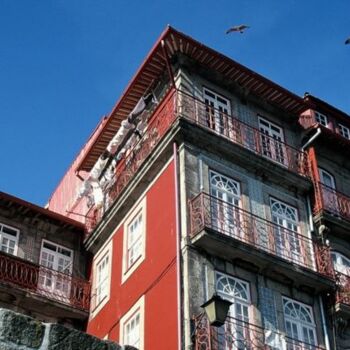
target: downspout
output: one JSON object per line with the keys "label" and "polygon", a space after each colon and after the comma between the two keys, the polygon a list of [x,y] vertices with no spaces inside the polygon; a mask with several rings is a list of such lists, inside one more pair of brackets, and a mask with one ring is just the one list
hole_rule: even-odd
{"label": "downspout", "polygon": [[175,192],[176,228],[176,258],[177,280],[177,308],[178,306],[177,315],[178,339],[178,349],[181,350],[182,348],[182,317],[181,313],[182,309],[181,294],[181,249],[180,245],[181,235],[180,212],[180,194],[178,176],[179,178],[178,155],[178,148],[176,142],[174,142],[173,145],[174,172]]}
{"label": "downspout", "polygon": [[321,133],[321,129],[322,128],[318,127],[316,132],[301,148],[301,150],[304,151],[306,147],[308,147]]}
{"label": "downspout", "polygon": [[325,317],[324,307],[323,302],[321,295],[319,295],[319,299],[320,309],[322,324],[325,340],[325,346],[326,350],[330,350],[330,343],[328,334],[327,329]]}

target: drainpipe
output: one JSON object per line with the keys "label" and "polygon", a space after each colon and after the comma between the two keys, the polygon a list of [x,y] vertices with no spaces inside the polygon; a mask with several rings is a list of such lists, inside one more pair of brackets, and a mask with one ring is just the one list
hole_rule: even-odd
{"label": "drainpipe", "polygon": [[182,348],[182,317],[181,312],[182,308],[181,295],[181,249],[180,245],[181,235],[180,212],[180,196],[178,176],[179,176],[178,157],[178,148],[176,142],[174,142],[173,145],[174,172],[175,192],[176,228],[176,258],[177,280],[177,304],[178,308],[177,313],[178,340],[178,349],[181,350]]}
{"label": "drainpipe", "polygon": [[324,307],[323,302],[321,295],[319,295],[319,299],[320,309],[322,324],[325,340],[325,346],[326,350],[330,350],[330,343],[328,334],[327,329],[325,317]]}
{"label": "drainpipe", "polygon": [[304,151],[306,147],[308,147],[321,133],[321,129],[322,128],[318,127],[316,132],[301,148],[301,150]]}

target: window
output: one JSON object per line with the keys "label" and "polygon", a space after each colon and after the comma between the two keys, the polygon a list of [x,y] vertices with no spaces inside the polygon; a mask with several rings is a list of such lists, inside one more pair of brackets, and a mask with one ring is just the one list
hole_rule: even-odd
{"label": "window", "polygon": [[[286,332],[288,337],[292,338],[292,340],[288,340],[288,345],[287,349],[295,350],[304,349],[312,349],[314,348],[306,345],[317,345],[316,336],[316,328],[311,307],[307,305],[288,298],[283,298],[283,303],[285,322]],[[301,345],[300,342],[306,343]]]}
{"label": "window", "polygon": [[322,189],[323,205],[324,209],[328,210],[334,213],[334,214],[338,214],[339,213],[339,209],[338,196],[336,192],[336,186],[334,177],[330,173],[325,170],[320,168],[319,170],[320,178],[321,183],[323,184]]}
{"label": "window", "polygon": [[272,220],[276,225],[273,230],[274,231],[275,247],[276,254],[286,259],[291,260],[298,262],[302,262],[303,258],[301,250],[301,243],[298,234],[299,227],[298,226],[298,216],[297,209],[285,203],[275,199],[271,197],[270,202],[270,206],[271,210]]}
{"label": "window", "polygon": [[246,340],[250,338],[250,332],[248,323],[249,319],[250,295],[249,284],[244,281],[222,273],[216,272],[215,277],[216,282],[215,284],[217,293],[223,298],[232,302],[229,311],[228,317],[225,325],[219,328],[218,333],[218,337],[219,349],[246,349]]}
{"label": "window", "polygon": [[327,116],[316,111],[315,112],[315,118],[317,122],[318,123],[326,127],[328,127],[328,120]]}
{"label": "window", "polygon": [[341,135],[345,138],[350,140],[350,129],[347,127],[341,124],[337,124],[339,125],[339,131]]}
{"label": "window", "polygon": [[331,254],[333,262],[334,268],[337,272],[339,272],[348,276],[350,276],[350,259],[338,252],[334,251],[330,253]]}
{"label": "window", "polygon": [[133,273],[142,262],[145,258],[145,239],[146,217],[146,202],[144,198],[131,213],[125,222],[124,226],[123,249],[123,266],[122,283]]}
{"label": "window", "polygon": [[282,128],[271,122],[260,117],[259,118],[259,129],[261,133],[260,139],[261,141],[261,151],[263,155],[275,161],[284,165],[287,165],[286,149],[284,143],[284,136]]}
{"label": "window", "polygon": [[17,255],[18,244],[19,234],[19,230],[4,224],[0,223],[0,250],[6,253],[14,255]]}
{"label": "window", "polygon": [[111,240],[104,246],[100,252],[96,254],[93,264],[93,281],[92,286],[91,309],[91,318],[95,316],[103,307],[108,301],[110,296],[111,269],[112,263],[112,253],[113,241]]}
{"label": "window", "polygon": [[240,201],[241,191],[239,182],[213,171],[210,171],[210,192],[212,197],[214,197],[211,201],[211,208],[212,224],[213,228],[225,234],[233,236],[240,237],[241,233],[239,229],[240,227],[240,214],[238,208],[240,205]]}
{"label": "window", "polygon": [[227,134],[229,127],[228,123],[231,119],[231,112],[230,101],[226,98],[217,94],[214,92],[206,88],[203,88],[203,94],[204,100],[206,107],[206,116],[208,127],[216,131],[221,134]]}
{"label": "window", "polygon": [[43,240],[42,243],[40,258],[40,265],[41,265],[39,277],[39,283],[40,287],[47,291],[49,291],[58,298],[63,299],[69,298],[70,294],[71,281],[70,276],[73,269],[73,251],[67,248],[49,241]]}
{"label": "window", "polygon": [[133,346],[139,349],[139,350],[143,350],[144,339],[144,295],[137,302],[121,319],[120,324],[121,324],[120,331],[120,341],[121,345],[128,345]]}

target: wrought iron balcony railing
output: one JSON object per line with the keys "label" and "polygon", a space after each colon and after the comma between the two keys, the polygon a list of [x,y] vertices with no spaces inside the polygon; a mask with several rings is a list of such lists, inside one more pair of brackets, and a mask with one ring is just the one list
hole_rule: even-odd
{"label": "wrought iron balcony railing", "polygon": [[267,135],[243,122],[231,115],[226,114],[214,108],[210,107],[203,102],[191,96],[179,91],[171,90],[157,107],[153,113],[146,132],[137,144],[128,152],[127,156],[118,163],[114,177],[106,186],[104,190],[105,196],[105,202],[104,207],[100,208],[91,207],[86,216],[86,223],[87,231],[91,232],[106,211],[126,186],[147,158],[175,120],[179,117],[185,118],[202,127],[208,129],[226,139],[261,156],[270,160],[280,166],[305,177],[309,177],[309,165],[307,154],[290,146],[283,142]]}
{"label": "wrought iron balcony railing", "polygon": [[77,278],[55,270],[26,261],[15,256],[0,252],[0,284],[5,284],[15,288],[21,289],[70,306],[85,311],[89,311],[90,295],[90,283],[85,280]]}
{"label": "wrought iron balcony railing", "polygon": [[193,237],[201,231],[206,228],[213,230],[218,233],[228,236],[265,252],[332,278],[334,276],[332,267],[329,247],[320,244],[312,241],[311,239],[277,224],[255,215],[240,208],[215,197],[204,193],[200,193],[190,201],[191,236]]}
{"label": "wrought iron balcony railing", "polygon": [[201,314],[194,319],[195,323],[194,339],[195,345],[195,350],[274,350],[278,349],[293,350],[324,350],[324,348],[315,344],[311,344],[295,339],[289,337],[280,331],[267,329],[239,319],[231,317],[227,317],[225,324],[221,327],[211,327],[204,314]]}
{"label": "wrought iron balcony railing", "polygon": [[350,197],[340,192],[336,191],[336,190],[321,183],[316,183],[315,186],[316,198],[314,210],[314,213],[317,214],[321,211],[326,211],[334,215],[350,221]]}
{"label": "wrought iron balcony railing", "polygon": [[336,298],[336,302],[348,305],[350,306],[350,276],[336,271],[337,289]]}

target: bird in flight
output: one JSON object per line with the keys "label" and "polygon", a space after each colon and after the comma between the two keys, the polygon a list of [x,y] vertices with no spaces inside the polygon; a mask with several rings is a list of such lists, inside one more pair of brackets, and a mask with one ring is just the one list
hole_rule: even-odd
{"label": "bird in flight", "polygon": [[347,44],[345,45],[350,44],[350,37],[346,39],[345,44]]}
{"label": "bird in flight", "polygon": [[228,34],[232,32],[240,32],[241,34],[247,29],[251,27],[248,26],[243,24],[241,25],[234,26],[230,28],[226,31],[226,34]]}

